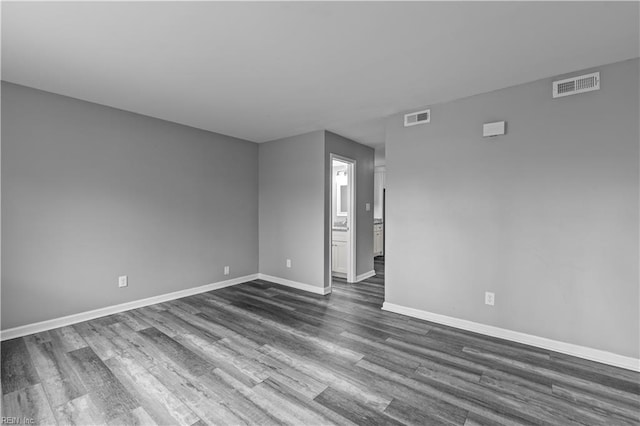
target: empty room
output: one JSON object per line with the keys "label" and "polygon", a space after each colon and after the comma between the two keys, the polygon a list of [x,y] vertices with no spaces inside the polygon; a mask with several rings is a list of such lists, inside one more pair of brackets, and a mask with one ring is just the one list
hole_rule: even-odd
{"label": "empty room", "polygon": [[1,424],[68,425],[640,425],[640,2],[358,2],[6,1],[1,2],[1,269],[0,306]]}

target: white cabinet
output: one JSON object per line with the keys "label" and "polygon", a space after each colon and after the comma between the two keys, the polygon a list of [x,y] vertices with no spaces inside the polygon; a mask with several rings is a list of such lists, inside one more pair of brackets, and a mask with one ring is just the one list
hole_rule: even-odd
{"label": "white cabinet", "polygon": [[332,271],[336,276],[346,277],[348,270],[348,232],[344,231],[332,231]]}
{"label": "white cabinet", "polygon": [[347,241],[333,241],[332,254],[332,266],[333,272],[346,275],[348,270],[347,265]]}
{"label": "white cabinet", "polygon": [[375,224],[374,227],[374,249],[373,247],[374,256],[380,256],[384,254],[384,233],[383,224]]}

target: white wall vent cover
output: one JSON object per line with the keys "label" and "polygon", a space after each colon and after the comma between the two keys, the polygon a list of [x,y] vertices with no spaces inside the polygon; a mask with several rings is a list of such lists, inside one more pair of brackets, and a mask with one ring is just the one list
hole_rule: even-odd
{"label": "white wall vent cover", "polygon": [[404,126],[406,127],[430,122],[430,109],[425,110],[406,114],[404,116]]}
{"label": "white wall vent cover", "polygon": [[553,82],[553,98],[555,98],[592,91],[600,89],[600,75],[599,71],[594,73],[578,76]]}

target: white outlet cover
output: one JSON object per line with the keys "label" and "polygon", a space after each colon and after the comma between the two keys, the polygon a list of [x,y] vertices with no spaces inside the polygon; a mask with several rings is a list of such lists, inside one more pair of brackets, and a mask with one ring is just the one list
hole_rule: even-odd
{"label": "white outlet cover", "polygon": [[118,282],[118,286],[121,288],[122,287],[127,287],[128,285],[128,280],[127,276],[119,276]]}
{"label": "white outlet cover", "polygon": [[287,268],[291,268],[291,259],[286,259],[286,266]]}
{"label": "white outlet cover", "polygon": [[495,302],[495,294],[492,292],[485,292],[485,304],[492,306],[494,306]]}
{"label": "white outlet cover", "polygon": [[370,211],[371,206],[370,203],[366,203],[365,206],[366,211]]}
{"label": "white outlet cover", "polygon": [[225,266],[224,269],[224,275],[229,275],[230,271],[230,270],[229,266]]}

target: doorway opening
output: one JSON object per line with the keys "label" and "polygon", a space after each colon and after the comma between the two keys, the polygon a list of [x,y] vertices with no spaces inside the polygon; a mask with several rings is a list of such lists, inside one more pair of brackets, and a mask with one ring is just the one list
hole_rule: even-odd
{"label": "doorway opening", "polygon": [[356,279],[356,204],[355,200],[356,188],[355,181],[356,161],[336,154],[331,154],[331,225],[330,229],[331,253],[330,260],[331,286],[336,279],[343,282],[354,283]]}

